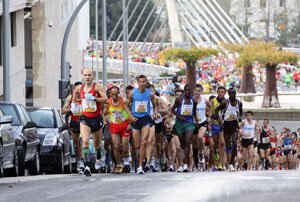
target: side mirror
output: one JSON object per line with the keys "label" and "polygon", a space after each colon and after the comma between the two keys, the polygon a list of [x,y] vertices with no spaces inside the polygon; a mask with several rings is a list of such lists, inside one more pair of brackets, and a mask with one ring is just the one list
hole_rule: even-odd
{"label": "side mirror", "polygon": [[63,126],[59,128],[60,133],[61,132],[65,130],[68,130],[68,128],[67,124],[63,124]]}
{"label": "side mirror", "polygon": [[0,119],[0,124],[5,124],[12,123],[13,117],[14,116],[8,115],[4,115],[6,116],[1,116]]}
{"label": "side mirror", "polygon": [[35,122],[31,121],[29,122],[25,123],[27,124],[22,128],[25,129],[37,127],[37,124]]}

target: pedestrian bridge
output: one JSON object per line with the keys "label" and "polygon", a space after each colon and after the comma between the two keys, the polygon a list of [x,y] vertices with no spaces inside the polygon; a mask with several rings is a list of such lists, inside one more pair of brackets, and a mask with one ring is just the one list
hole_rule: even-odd
{"label": "pedestrian bridge", "polygon": [[[171,75],[174,71],[175,72],[179,70],[174,68],[169,68],[156,65],[143,63],[139,62],[133,62],[129,61],[128,64],[128,71],[129,77],[134,77],[138,75],[142,74],[148,77],[160,77],[162,73],[167,73]],[[111,59],[107,59],[107,68],[108,78],[115,79],[119,78],[123,78],[123,60]],[[96,65],[97,63],[96,58],[89,57],[85,57],[84,60],[84,66],[87,67],[92,68],[95,72],[96,70]],[[103,69],[102,66],[102,58],[98,58],[98,66],[99,78],[101,78]]]}

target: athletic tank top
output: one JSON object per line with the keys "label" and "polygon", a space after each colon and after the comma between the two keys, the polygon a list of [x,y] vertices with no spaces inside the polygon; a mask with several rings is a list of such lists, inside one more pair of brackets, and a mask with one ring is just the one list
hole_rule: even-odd
{"label": "athletic tank top", "polygon": [[262,126],[262,131],[260,135],[260,139],[261,143],[265,144],[269,144],[270,142],[270,129],[269,127],[267,131],[266,132]]}
{"label": "athletic tank top", "polygon": [[227,108],[224,115],[224,121],[237,121],[239,116],[239,101],[236,102],[238,103],[234,106],[233,107],[228,99],[227,101],[228,103]]}
{"label": "athletic tank top", "polygon": [[205,96],[201,96],[201,102],[199,103],[197,103],[196,109],[196,113],[197,119],[199,124],[205,122],[207,118],[206,117],[206,109]]}
{"label": "athletic tank top", "polygon": [[[212,102],[212,115],[215,115],[215,111],[218,106],[220,105],[220,102],[216,99],[218,98],[214,98]],[[215,125],[219,125],[219,124],[218,120],[214,119],[213,120],[213,124]],[[219,115],[220,116],[221,116],[222,112],[220,110]]]}
{"label": "athletic tank top", "polygon": [[110,124],[118,124],[125,123],[129,122],[129,116],[125,109],[122,97],[119,97],[119,104],[118,106],[114,106],[112,102],[113,102],[112,98],[109,99],[108,106],[108,115],[110,122]]}
{"label": "athletic tank top", "polygon": [[277,140],[276,136],[272,137],[271,135],[270,137],[269,140],[270,138],[271,148],[272,146],[271,150],[274,151],[276,147]]}
{"label": "athletic tank top", "polygon": [[[189,101],[185,101],[184,97],[182,97],[181,103],[182,104],[177,107],[177,113],[185,117],[185,123],[193,123],[193,101],[191,98]],[[179,122],[179,119],[177,117],[176,118]]]}
{"label": "athletic tank top", "polygon": [[[85,95],[84,88],[85,84],[81,87],[80,91],[80,95],[82,100],[82,114],[87,117],[96,117],[101,115],[101,111],[102,111],[101,107],[101,103],[99,103],[93,100],[87,100],[85,99]],[[98,97],[99,98],[100,96],[96,91],[95,89],[96,83],[93,83],[92,87],[89,92],[86,93],[90,94],[96,98]]]}
{"label": "athletic tank top", "polygon": [[251,123],[247,123],[249,122],[246,120],[243,122],[245,123],[243,129],[242,127],[243,135],[243,139],[250,139],[254,138],[255,134],[255,128],[256,124],[254,120],[253,119]]}
{"label": "athletic tank top", "polygon": [[288,150],[292,149],[292,141],[293,143],[292,137],[286,137],[285,135],[283,143],[284,150]]}
{"label": "athletic tank top", "polygon": [[151,93],[150,89],[146,89],[143,93],[138,90],[140,89],[133,89],[132,109],[132,113],[134,117],[138,117],[138,118],[151,115],[150,114],[150,97]]}

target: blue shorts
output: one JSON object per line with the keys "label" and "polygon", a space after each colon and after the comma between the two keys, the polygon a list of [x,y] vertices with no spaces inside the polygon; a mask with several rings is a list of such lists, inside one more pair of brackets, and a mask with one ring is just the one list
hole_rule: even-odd
{"label": "blue shorts", "polygon": [[216,125],[212,124],[211,127],[211,131],[212,135],[216,135],[220,134],[221,130],[220,126],[218,125]]}

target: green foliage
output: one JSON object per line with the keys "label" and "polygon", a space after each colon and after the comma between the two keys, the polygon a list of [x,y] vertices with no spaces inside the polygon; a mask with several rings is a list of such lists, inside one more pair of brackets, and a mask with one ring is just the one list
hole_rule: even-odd
{"label": "green foliage", "polygon": [[162,54],[163,55],[165,59],[170,60],[176,61],[179,59],[183,60],[188,66],[190,66],[196,64],[197,61],[209,56],[213,55],[217,55],[217,50],[210,48],[196,48],[194,47],[187,50],[180,48],[176,48],[163,51]]}
{"label": "green foliage", "polygon": [[[107,14],[107,37],[109,37],[122,14],[122,0],[107,0],[107,8],[106,6]],[[148,5],[143,14],[131,36],[129,40],[135,40],[138,34],[151,11],[154,5],[155,1],[156,0],[152,0]],[[90,25],[91,35],[95,35],[95,0],[90,0]],[[128,29],[129,33],[132,29],[137,19],[145,4],[144,0],[142,0],[138,6],[132,18],[129,23]],[[152,15],[138,41],[143,41],[152,25],[157,15],[155,12]],[[98,38],[101,39],[102,37],[102,9],[101,0],[99,0],[98,7],[99,15],[98,13],[99,18],[98,23]],[[115,41],[118,37],[122,30],[122,20],[111,39],[111,40]],[[137,4],[139,0],[132,0],[129,7],[128,19],[131,14],[134,8]],[[126,2],[127,5],[128,0]],[[159,27],[159,22],[158,25]],[[121,39],[122,41],[122,36]],[[152,39],[147,39],[150,40]]]}

